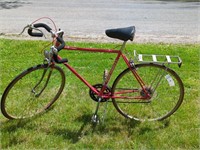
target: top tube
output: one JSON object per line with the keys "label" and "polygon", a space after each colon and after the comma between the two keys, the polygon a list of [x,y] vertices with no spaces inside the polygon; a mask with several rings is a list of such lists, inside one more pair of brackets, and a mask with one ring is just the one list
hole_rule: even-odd
{"label": "top tube", "polygon": [[119,52],[124,50],[126,44],[126,40],[125,43],[124,41],[120,49],[121,50],[107,49],[93,48],[82,48],[80,47],[66,46],[62,49],[64,50],[81,51],[96,52],[111,53],[119,53]]}

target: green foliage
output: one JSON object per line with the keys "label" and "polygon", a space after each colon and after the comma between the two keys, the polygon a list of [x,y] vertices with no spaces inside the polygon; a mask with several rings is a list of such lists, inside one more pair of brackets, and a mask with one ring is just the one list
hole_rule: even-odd
{"label": "green foliage", "polygon": [[[1,128],[1,148],[4,149],[199,149],[199,90],[200,84],[199,80],[200,48],[199,44],[188,45],[174,44],[128,44],[126,49],[131,57],[132,50],[136,49],[138,53],[178,55],[182,58],[183,64],[181,68],[172,64],[172,68],[179,74],[183,81],[185,86],[185,97],[183,103],[177,112],[168,119],[161,122],[148,122],[140,123],[123,118],[115,109],[111,103],[107,103],[106,116],[104,122],[94,126],[91,122],[91,117],[95,109],[96,103],[90,99],[88,92],[88,88],[82,83],[65,68],[66,78],[66,86],[61,96],[52,108],[46,113],[30,119],[22,120],[8,120],[0,114]],[[2,95],[4,90],[10,81],[18,74],[29,67],[43,62],[42,54],[40,50],[44,48],[48,43],[44,41],[24,41],[0,39],[0,54],[1,58],[0,73],[0,95]],[[102,83],[102,76],[104,69],[108,69],[112,64],[115,54],[92,53],[67,51],[60,51],[61,56],[69,59],[69,63],[82,75],[93,84]],[[116,46],[115,44],[93,43],[68,43],[68,45],[84,47],[112,48]],[[117,66],[112,82],[118,73],[125,69],[125,64]],[[101,105],[99,114],[102,116],[106,107],[105,102]]]}

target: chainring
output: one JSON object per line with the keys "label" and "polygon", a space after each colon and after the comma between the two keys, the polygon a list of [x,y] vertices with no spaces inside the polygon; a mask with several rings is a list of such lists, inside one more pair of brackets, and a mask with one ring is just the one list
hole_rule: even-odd
{"label": "chainring", "polygon": [[[91,99],[97,102],[98,102],[98,98],[99,98],[97,94],[95,93],[90,89],[89,92],[89,96],[90,94]],[[96,89],[96,90],[100,92],[101,88],[102,90],[103,85],[101,84],[96,84],[92,86]],[[108,87],[106,87],[105,91],[104,89],[104,94],[108,94],[111,93],[111,89]],[[109,100],[110,99],[104,98],[99,102],[105,102]]]}

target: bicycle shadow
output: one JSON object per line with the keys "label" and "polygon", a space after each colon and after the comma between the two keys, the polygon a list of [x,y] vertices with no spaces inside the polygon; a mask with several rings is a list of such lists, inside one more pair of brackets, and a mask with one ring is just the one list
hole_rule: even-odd
{"label": "bicycle shadow", "polygon": [[[63,138],[64,140],[68,140],[72,143],[74,144],[78,142],[83,138],[87,136],[97,135],[100,136],[108,135],[109,136],[115,134],[127,133],[126,137],[130,137],[134,135],[139,132],[139,135],[145,134],[152,131],[157,130],[161,130],[168,127],[171,121],[167,120],[162,122],[159,122],[159,125],[155,126],[155,128],[150,127],[146,124],[134,120],[124,119],[119,120],[117,119],[109,118],[108,117],[104,123],[94,124],[90,121],[92,116],[90,112],[89,114],[83,114],[83,115],[76,118],[75,117],[75,121],[69,124],[66,127],[62,128],[53,127],[49,129],[52,133],[47,133],[55,136],[59,136]],[[7,120],[3,122],[1,122],[1,134],[4,138],[4,134],[15,135],[15,133],[19,130],[23,128],[25,128],[29,130],[35,130],[36,127],[37,129],[37,124],[31,123],[33,122],[42,115],[46,115],[45,114],[41,114],[31,118],[18,120]],[[19,140],[17,136],[10,136],[9,143],[8,142],[5,146],[3,144],[4,148],[16,145],[24,142],[22,138]],[[74,127],[76,128],[70,126],[70,124],[78,124]],[[42,130],[41,130],[41,132],[47,132]]]}
{"label": "bicycle shadow", "polygon": [[24,140],[20,139],[19,138],[15,133],[17,133],[20,129],[25,128],[26,128],[27,124],[33,120],[29,119],[21,119],[19,120],[7,120],[3,122],[1,122],[1,134],[2,138],[6,138],[7,140],[7,141],[5,144],[2,139],[1,142],[1,146],[4,150],[5,147],[5,149],[9,147],[16,146],[14,145],[20,144],[24,142]]}
{"label": "bicycle shadow", "polygon": [[127,137],[131,137],[133,135],[138,134],[136,135],[141,135],[152,132],[156,131],[159,132],[161,130],[168,128],[170,124],[170,119],[166,119],[162,121],[142,122],[140,122],[132,120],[127,120],[122,124],[124,125],[126,129],[128,134]]}
{"label": "bicycle shadow", "polygon": [[8,119],[4,121],[1,121],[1,131],[5,131],[3,130],[10,132],[14,132],[19,129],[22,128],[23,128],[29,123],[34,120],[38,118],[45,113],[41,113],[41,114],[36,115],[30,118],[20,119],[16,119],[8,120]]}
{"label": "bicycle shadow", "polygon": [[113,125],[116,124],[116,120],[115,119],[111,125],[110,126],[109,121],[104,123],[94,124],[91,121],[91,114],[85,114],[81,116],[75,119],[75,122],[82,123],[82,124],[78,130],[75,130],[70,128],[58,129],[54,129],[52,134],[55,136],[60,136],[64,139],[69,140],[74,144],[86,136],[90,136],[96,134],[101,136],[102,135],[109,135],[110,133],[113,134],[119,134],[123,132],[129,133],[127,135],[128,138],[136,134],[134,133],[139,131],[139,133],[140,135],[156,130],[158,131],[168,127],[170,123],[169,119],[158,123],[161,124],[154,127],[156,128],[146,127],[145,125],[141,126],[143,123],[133,120],[126,119],[122,121],[120,119],[120,125]]}
{"label": "bicycle shadow", "polygon": [[53,109],[53,107],[51,107],[51,108],[44,112],[34,116],[30,118],[22,119],[16,119],[10,120],[6,119],[6,120],[0,122],[1,137],[4,137],[8,139],[8,140],[5,144],[1,138],[1,148],[5,148],[5,149],[9,147],[14,146],[21,143],[24,143],[24,140],[19,138],[16,133],[20,130],[22,129],[35,130],[36,127],[35,124],[32,124],[35,120],[39,118],[46,113],[47,113]]}
{"label": "bicycle shadow", "polygon": [[78,122],[78,123],[82,123],[82,124],[78,130],[73,130],[69,128],[66,127],[65,129],[54,129],[52,134],[56,136],[60,136],[64,139],[71,140],[72,143],[76,143],[83,137],[88,135],[89,134],[94,133],[96,128],[99,125],[95,124],[97,125],[91,123],[91,114],[85,114],[75,119],[75,123]]}
{"label": "bicycle shadow", "polygon": [[74,144],[76,143],[84,137],[93,134],[105,134],[112,131],[115,132],[120,132],[121,129],[116,127],[110,128],[108,129],[106,126],[106,124],[97,123],[97,124],[92,123],[91,119],[92,117],[92,115],[90,114],[85,114],[81,116],[77,118],[76,118],[74,123],[82,124],[80,125],[78,130],[74,130],[69,127],[68,129],[67,127],[64,129],[57,129],[59,128],[52,130],[54,131],[53,134],[55,136],[61,136],[63,139],[68,140],[69,140]]}

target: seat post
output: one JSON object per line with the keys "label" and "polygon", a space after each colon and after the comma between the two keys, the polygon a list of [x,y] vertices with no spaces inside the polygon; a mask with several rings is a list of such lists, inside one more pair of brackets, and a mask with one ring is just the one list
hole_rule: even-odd
{"label": "seat post", "polygon": [[120,49],[121,53],[125,48],[125,46],[127,41],[124,41]]}

